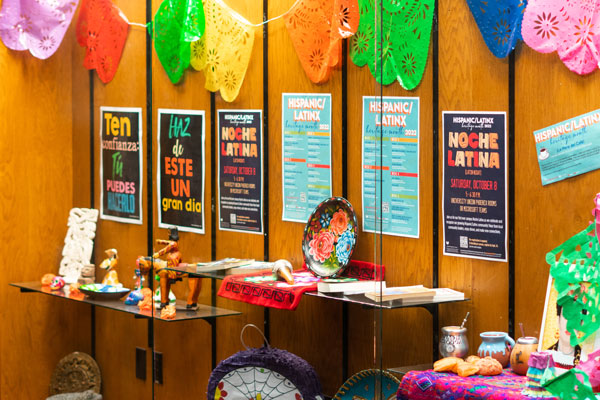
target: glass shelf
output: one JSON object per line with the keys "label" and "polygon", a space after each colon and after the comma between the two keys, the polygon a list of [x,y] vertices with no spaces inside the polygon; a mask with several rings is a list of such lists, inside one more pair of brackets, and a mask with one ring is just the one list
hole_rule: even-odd
{"label": "glass shelf", "polygon": [[378,302],[367,297],[363,294],[326,293],[316,292],[306,292],[305,295],[330,299],[362,305],[366,307],[389,309],[416,307],[423,307],[427,308],[430,306],[435,306],[441,304],[469,301],[471,299],[467,298],[458,300],[434,301],[422,301],[415,303],[403,303],[402,300],[395,300]]}
{"label": "glass shelf", "polygon": [[101,307],[118,311],[132,314],[140,318],[154,318],[161,321],[170,322],[198,319],[209,319],[242,314],[240,312],[199,304],[198,310],[192,311],[185,309],[185,302],[178,300],[176,306],[177,313],[175,318],[169,320],[160,318],[160,313],[155,310],[141,310],[135,305],[125,305],[123,301],[119,300],[100,300],[92,299],[82,293],[69,293],[63,289],[55,291],[46,286],[42,286],[40,282],[26,282],[24,283],[10,283],[10,285],[15,287],[20,288],[21,292],[35,292]]}
{"label": "glass shelf", "polygon": [[[339,301],[357,304],[367,307],[376,308],[391,309],[415,307],[420,307],[428,309],[431,313],[432,308],[440,304],[469,301],[469,298],[457,300],[433,301],[424,301],[416,303],[411,303],[407,304],[402,302],[402,300],[396,300],[377,302],[367,297],[363,294],[358,294],[346,295],[342,293],[323,293],[315,291],[311,292],[305,292],[304,294],[310,296],[336,300]],[[223,280],[228,275],[225,270],[203,272],[198,270],[202,267],[187,264],[167,269],[182,273],[186,273],[198,277]]]}

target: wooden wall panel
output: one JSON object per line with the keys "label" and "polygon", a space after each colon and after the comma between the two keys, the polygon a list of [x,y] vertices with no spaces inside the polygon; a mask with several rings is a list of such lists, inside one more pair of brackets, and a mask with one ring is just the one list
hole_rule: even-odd
{"label": "wooden wall panel", "polygon": [[18,289],[7,286],[11,282],[37,281],[46,272],[57,273],[67,228],[66,224],[73,197],[72,110],[71,52],[75,42],[69,39],[75,32],[70,29],[64,42],[54,55],[47,60],[36,59],[28,52],[17,52],[0,45],[0,71],[4,77],[0,90],[0,114],[3,121],[0,130],[0,185],[2,189],[0,197],[0,223],[2,227],[0,235],[0,268],[3,272],[0,276],[0,361],[0,398],[13,399],[21,398],[36,399],[47,397],[52,372],[60,359],[73,351],[91,352],[89,306],[33,293],[20,293]]}
{"label": "wooden wall panel", "polygon": [[[96,312],[96,357],[103,375],[103,394],[107,399],[130,398],[151,398],[151,389],[150,380],[142,381],[135,378],[135,346],[147,348],[147,320],[136,319],[132,316],[108,310],[98,310]],[[95,147],[95,203],[99,208],[101,187],[100,176],[100,106],[123,107],[142,107],[142,148],[144,152],[148,143],[146,120],[146,55],[145,48],[146,32],[143,28],[131,26],[116,75],[110,83],[104,85],[95,74],[94,79]],[[134,281],[135,260],[139,255],[147,253],[147,240],[147,194],[146,175],[142,174],[143,183],[142,204],[143,225],[136,225],[104,220],[99,220],[95,245],[96,266],[105,258],[104,249],[115,248],[119,251],[119,263],[117,269],[120,280],[125,287],[133,287]],[[141,0],[118,0],[113,3],[118,6],[131,22],[145,23],[145,2]],[[105,272],[96,268],[96,279],[101,281]],[[142,158],[144,172],[147,164],[144,154]]]}
{"label": "wooden wall panel", "polygon": [[[432,282],[432,180],[431,172],[433,167],[432,149],[433,141],[432,116],[433,107],[432,96],[433,79],[431,58],[432,51],[430,46],[428,62],[422,82],[414,91],[404,91],[398,82],[381,88],[366,66],[362,68],[356,67],[349,59],[348,88],[348,176],[357,179],[348,178],[348,196],[357,213],[357,217],[362,223],[362,183],[360,179],[362,160],[362,140],[363,96],[381,96],[420,97],[420,163],[419,167],[420,177],[420,230],[418,239],[397,237],[389,235],[377,235],[361,232],[358,246],[353,258],[381,263],[386,266],[386,281],[389,286],[421,284],[431,286]],[[383,367],[390,367],[423,363],[431,359],[431,335],[422,335],[432,329],[432,316],[424,309],[412,309],[388,311],[378,314],[353,307],[350,316],[350,356],[349,374],[371,366],[375,360],[373,352],[374,329],[383,329]],[[376,321],[376,327],[365,330],[356,328],[361,321]],[[397,326],[411,326],[410,330],[403,331],[402,346],[397,345],[398,339]],[[405,348],[410,348],[414,350],[406,353]]]}
{"label": "wooden wall panel", "polygon": [[[439,5],[439,128],[440,135],[439,148],[443,150],[442,123],[442,111],[504,111],[508,113],[508,59],[497,59],[486,47],[466,2],[441,1]],[[467,325],[471,353],[475,353],[481,341],[478,336],[480,332],[492,330],[508,331],[508,263],[446,256],[442,256],[443,248],[443,228],[441,216],[443,159],[442,150],[440,150],[439,161],[440,165],[439,174],[440,182],[439,256],[440,286],[455,288],[462,291],[471,298],[470,302],[449,305],[440,307],[440,327],[460,324],[467,311],[472,312]]]}
{"label": "wooden wall panel", "polygon": [[527,334],[538,336],[541,325],[549,266],[545,261],[545,254],[587,227],[590,219],[596,193],[600,192],[600,171],[595,171],[542,187],[533,134],[534,131],[600,108],[600,96],[597,90],[600,80],[600,76],[597,71],[585,77],[579,76],[567,69],[555,54],[540,54],[524,46],[517,55],[516,82],[516,130],[515,147],[516,151],[515,194],[517,205],[515,219],[515,252],[516,322],[523,322]]}
{"label": "wooden wall panel", "polygon": [[[168,229],[158,228],[157,178],[158,168],[158,146],[157,142],[158,128],[158,109],[163,108],[205,111],[205,169],[204,214],[205,234],[180,232],[180,248],[184,262],[201,262],[211,260],[211,236],[213,227],[211,225],[211,160],[213,156],[211,138],[210,93],[204,89],[204,74],[189,68],[178,85],[172,84],[157,57],[156,51],[152,49],[152,83],[153,125],[152,134],[153,148],[152,152],[153,166],[153,230],[154,252],[163,246],[156,245],[156,239],[168,239]],[[156,320],[153,325],[155,350],[163,354],[163,385],[154,384],[155,399],[180,398],[201,398],[205,396],[207,383],[211,370],[211,333],[210,326],[206,321],[197,320],[188,322],[168,323]],[[186,300],[188,289],[187,277],[183,281],[171,286],[178,299]],[[210,304],[210,281],[203,278],[199,304]],[[163,1],[152,1],[153,17]]]}
{"label": "wooden wall panel", "polygon": [[[282,221],[281,133],[282,93],[332,93],[332,163],[333,195],[342,195],[341,154],[341,71],[333,72],[329,81],[321,85],[312,84],[304,72],[296,54],[283,20],[281,19],[268,24],[269,50],[269,203],[269,259],[274,260],[284,258],[290,261],[295,269],[301,268],[303,261],[301,242],[304,224]],[[271,343],[276,347],[287,349],[305,359],[314,366],[321,380],[325,393],[334,394],[342,383],[341,368],[341,304],[314,298],[303,298],[298,308],[294,312],[271,310]],[[291,0],[278,2],[269,2],[268,18],[276,17],[287,11],[295,2]],[[316,315],[324,323],[315,323]]]}
{"label": "wooden wall panel", "polygon": [[[244,350],[239,338],[239,334],[245,325],[250,323],[255,325],[264,331],[264,308],[230,300],[219,297],[217,303],[219,307],[240,311],[243,315],[218,319],[217,324],[219,338],[217,342],[217,361],[224,359],[239,351]],[[263,110],[263,26],[254,28],[254,41],[253,50],[246,75],[238,97],[231,103],[225,102],[217,92],[216,98],[216,110],[225,109],[244,109]],[[215,243],[217,259],[229,257],[246,258],[252,258],[260,261],[264,260],[264,235],[224,231],[219,229],[219,215],[218,194],[219,190],[217,186],[216,201],[215,205],[217,214],[216,239]],[[252,24],[259,24],[263,18],[263,2],[259,0],[228,0],[227,4]],[[247,345],[254,347],[260,347],[263,339],[256,333],[247,332],[244,339]],[[218,157],[218,130],[213,153]],[[269,139],[263,131],[263,151]],[[266,203],[268,194],[263,192],[263,198]],[[218,184],[218,169],[215,175]],[[267,163],[262,166],[266,171]],[[217,120],[219,115],[214,115]],[[216,286],[220,287],[221,281]],[[267,230],[266,226],[262,229]]]}

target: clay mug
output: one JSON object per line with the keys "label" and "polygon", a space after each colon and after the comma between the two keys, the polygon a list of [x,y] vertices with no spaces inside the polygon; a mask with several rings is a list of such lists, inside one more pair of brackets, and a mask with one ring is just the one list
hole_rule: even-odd
{"label": "clay mug", "polygon": [[528,368],[528,361],[530,357],[531,353],[536,351],[538,346],[538,342],[537,338],[533,337],[521,337],[517,339],[516,344],[511,353],[510,359],[510,363],[512,370],[516,373],[520,375],[526,375]]}
{"label": "clay mug", "polygon": [[509,364],[510,354],[515,342],[506,332],[484,332],[480,334],[482,342],[478,350],[478,356],[482,358],[490,356],[500,362],[500,363],[504,369]]}

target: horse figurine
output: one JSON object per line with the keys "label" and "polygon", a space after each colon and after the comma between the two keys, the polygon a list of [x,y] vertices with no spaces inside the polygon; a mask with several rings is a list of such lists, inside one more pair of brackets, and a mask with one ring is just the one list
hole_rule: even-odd
{"label": "horse figurine", "polygon": [[[135,262],[143,275],[149,274],[153,266],[160,279],[160,292],[161,296],[160,309],[166,307],[169,303],[170,285],[188,274],[183,274],[168,268],[173,268],[181,263],[181,254],[178,247],[178,243],[179,237],[177,228],[170,229],[169,240],[157,239],[157,244],[166,246],[154,253],[152,257],[148,257],[140,256]],[[191,310],[195,310],[198,308],[197,303],[201,287],[201,282],[199,278],[195,278],[188,276],[189,291],[187,301],[186,309]],[[160,259],[164,255],[166,260]]]}

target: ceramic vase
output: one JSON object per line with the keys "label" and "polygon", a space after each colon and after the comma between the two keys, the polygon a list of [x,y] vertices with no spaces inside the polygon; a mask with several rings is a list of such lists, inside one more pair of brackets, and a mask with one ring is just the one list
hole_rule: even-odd
{"label": "ceramic vase", "polygon": [[478,350],[478,356],[482,358],[489,356],[499,361],[504,369],[509,363],[510,355],[511,351],[515,344],[515,342],[506,332],[485,332],[480,334],[482,342]]}

